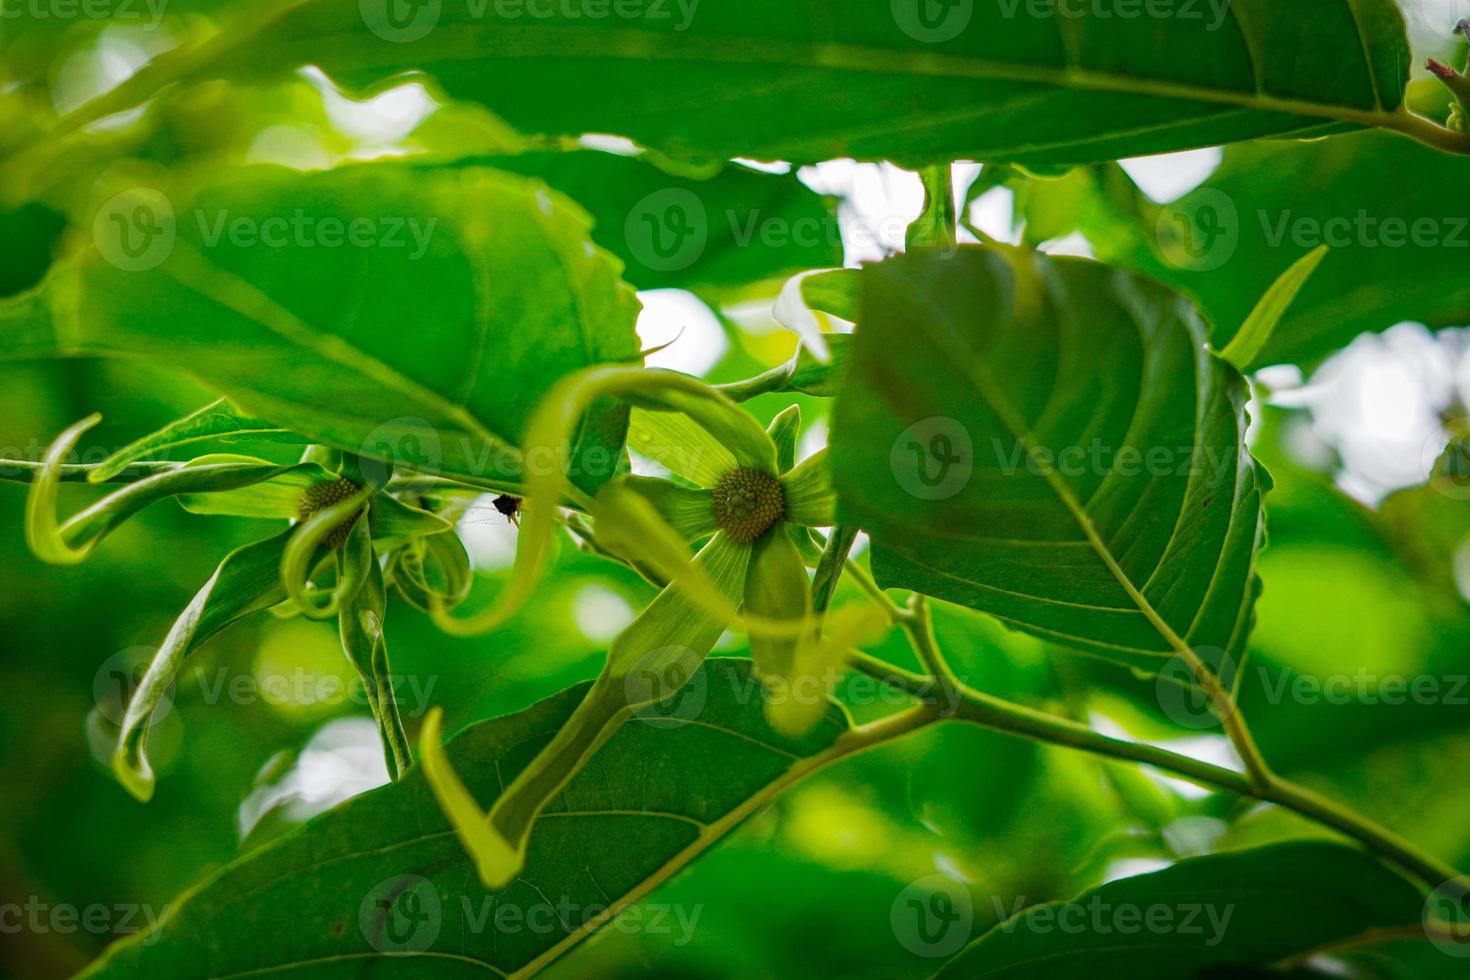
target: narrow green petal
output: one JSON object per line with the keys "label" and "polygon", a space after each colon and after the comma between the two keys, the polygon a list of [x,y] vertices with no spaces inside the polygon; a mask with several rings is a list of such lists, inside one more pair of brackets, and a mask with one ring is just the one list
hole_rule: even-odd
{"label": "narrow green petal", "polygon": [[[179,504],[191,514],[285,520],[298,517],[303,493],[312,486],[337,480],[337,476],[316,463],[298,463],[261,482],[235,490],[179,495]],[[222,455],[209,455],[190,460],[182,469],[221,465],[231,461],[242,462],[250,457]],[[265,460],[255,460],[262,465]]]}
{"label": "narrow green petal", "polygon": [[57,518],[58,489],[63,461],[82,436],[101,421],[101,415],[95,413],[64,430],[48,449],[43,458],[41,468],[31,485],[26,504],[25,530],[28,546],[39,559],[49,563],[63,565],[81,563],[90,552],[91,547],[74,548],[68,544],[62,534]]}
{"label": "narrow green petal", "polygon": [[[607,665],[584,700],[552,740],[502,794],[490,811],[488,825],[495,837],[487,843],[477,827],[472,838],[461,832],[461,839],[482,850],[471,851],[487,887],[502,888],[520,871],[533,822],[546,805],[634,710],[672,697],[693,675],[729,623],[708,613],[674,585],[663,591],[613,643]],[[721,592],[726,603],[734,606],[740,599],[751,551],[718,533],[696,558],[696,563]]]}
{"label": "narrow green petal", "polygon": [[386,590],[366,522],[360,521],[355,524],[346,544],[338,556],[339,580],[361,583],[343,605],[338,618],[339,636],[345,654],[361,679],[371,710],[378,725],[390,778],[397,780],[412,762],[393,687],[383,626],[386,615]]}
{"label": "narrow green petal", "polygon": [[719,440],[686,415],[662,411],[652,411],[635,408],[630,417],[628,440],[629,448],[663,466],[671,472],[701,487],[712,487],[726,473],[738,467],[737,459]]}
{"label": "narrow green petal", "polygon": [[104,496],[61,524],[57,522],[56,511],[60,462],[86,430],[101,417],[94,415],[65,431],[47,451],[41,469],[31,485],[26,511],[27,542],[40,559],[54,564],[75,564],[85,559],[109,533],[148,505],[168,497],[195,494],[242,492],[248,495],[250,488],[289,472],[294,467],[275,464],[265,460],[238,456],[208,457],[146,477]]}
{"label": "narrow green petal", "polygon": [[[744,597],[744,608],[747,614],[775,619],[791,620],[809,617],[811,609],[809,584],[804,564],[790,535],[785,533],[768,533],[755,542]],[[750,638],[753,659],[758,674],[765,676],[788,677],[794,665],[799,636],[775,637],[752,631]],[[779,524],[777,532],[784,530]]]}
{"label": "narrow green petal", "polygon": [[798,642],[790,668],[784,675],[767,675],[765,713],[773,729],[797,738],[810,731],[826,714],[831,696],[848,651],[879,638],[890,625],[885,613],[868,604],[845,606],[825,617],[820,635],[814,630]]}
{"label": "narrow green petal", "polygon": [[801,414],[799,405],[791,405],[775,417],[767,429],[767,433],[776,447],[777,453],[777,471],[783,474],[794,466],[798,439],[801,428]]}
{"label": "narrow green petal", "polygon": [[88,479],[92,483],[106,482],[125,470],[135,461],[160,454],[170,449],[204,440],[246,436],[256,439],[297,443],[305,442],[301,437],[272,423],[250,416],[225,399],[221,399],[128,445],[105,460],[90,473]]}
{"label": "narrow green petal", "polygon": [[345,601],[354,594],[358,583],[340,580],[327,596],[324,604],[315,597],[319,594],[308,587],[308,581],[319,560],[328,540],[345,524],[360,519],[360,510],[376,491],[369,485],[346,499],[325,507],[309,516],[293,529],[283,554],[280,569],[280,576],[287,595],[305,616],[320,619],[335,617]]}
{"label": "narrow green petal", "polygon": [[449,820],[466,851],[475,862],[481,880],[491,887],[501,887],[513,879],[522,861],[504,838],[492,829],[483,812],[454,769],[444,750],[441,732],[443,710],[435,708],[427,715],[420,734],[420,762],[432,793]]}
{"label": "narrow green petal", "polygon": [[561,379],[542,400],[526,429],[524,457],[539,464],[527,467],[525,504],[516,558],[509,581],[492,605],[474,616],[458,620],[441,609],[434,613],[435,624],[452,635],[478,635],[492,630],[515,614],[533,593],[549,558],[556,534],[557,508],[574,493],[563,466],[553,461],[563,460],[585,411],[599,397],[619,397],[640,407],[684,412],[723,442],[739,463],[753,465],[774,473],[775,449],[762,428],[731,401],[697,379],[667,371],[653,371],[631,366],[608,366],[585,369]]}
{"label": "narrow green petal", "polygon": [[595,535],[598,544],[612,554],[651,568],[666,581],[676,583],[685,597],[703,607],[708,615],[728,621],[738,616],[738,598],[733,602],[710,576],[697,557],[690,555],[686,541],[662,516],[645,496],[623,481],[616,481],[602,488],[594,502],[592,513],[595,520]]}
{"label": "narrow green petal", "polygon": [[628,476],[615,481],[620,486],[637,493],[650,503],[667,524],[687,542],[712,535],[718,528],[714,514],[713,496],[709,490],[688,488],[665,480],[634,476]]}
{"label": "narrow green petal", "polygon": [[415,538],[434,536],[452,532],[455,526],[440,516],[417,507],[412,506],[388,494],[379,494],[372,499],[370,517],[372,539],[381,549],[388,550]]}
{"label": "narrow green petal", "polygon": [[785,497],[786,519],[790,522],[807,526],[826,527],[836,524],[836,495],[827,461],[827,450],[823,449],[780,478]]}
{"label": "narrow green petal", "polygon": [[473,583],[473,573],[469,557],[458,535],[451,531],[416,539],[394,550],[387,571],[388,576],[395,588],[412,604],[423,611],[430,612],[436,608],[452,609],[467,598]]}
{"label": "narrow green petal", "polygon": [[291,532],[287,531],[273,538],[242,547],[225,558],[215,572],[178,617],[151,662],[127,706],[112,763],[113,772],[134,797],[145,802],[152,796],[154,777],[146,756],[146,738],[151,716],[190,652],[233,622],[281,602],[286,597],[279,578],[280,560]]}

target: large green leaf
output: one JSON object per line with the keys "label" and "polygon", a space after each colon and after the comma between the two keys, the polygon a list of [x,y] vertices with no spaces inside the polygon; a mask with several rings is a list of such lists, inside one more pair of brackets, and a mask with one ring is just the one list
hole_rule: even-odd
{"label": "large green leaf", "polygon": [[[835,705],[815,732],[797,739],[779,735],[764,722],[759,688],[745,663],[712,660],[669,708],[627,722],[570,783],[535,826],[525,869],[509,887],[493,894],[480,886],[471,863],[417,768],[398,783],[358,798],[220,872],[171,906],[158,930],[118,945],[86,974],[93,977],[273,975],[358,976],[375,968],[418,977],[460,977],[481,967],[507,974],[546,963],[585,936],[584,919],[635,900],[718,841],[847,729],[846,717]],[[518,714],[475,725],[451,742],[447,751],[472,792],[485,804],[537,754],[583,698],[588,686],[581,684]],[[385,962],[393,954],[418,953],[411,961]]]}
{"label": "large green leaf", "polygon": [[1190,859],[1161,871],[1113,881],[1067,902],[1035,906],[1008,919],[965,949],[937,975],[942,978],[1032,978],[1043,974],[1051,980],[1163,980],[1217,975],[1206,971],[1211,966],[1260,967],[1324,946],[1365,937],[1374,930],[1416,927],[1421,921],[1424,899],[1412,885],[1361,852],[1336,845],[1316,842],[1289,844]]}
{"label": "large green leaf", "polygon": [[[1058,162],[1097,160],[1290,133],[1320,133],[1358,125],[1428,126],[1400,110],[1410,57],[1401,12],[1391,0],[1300,0],[1288,10],[1272,0],[1236,0],[1228,4],[1170,4],[1166,16],[1128,17],[1078,4],[1036,4],[1031,1],[935,4],[913,0],[841,6],[815,0],[755,0],[614,4],[609,16],[538,16],[532,4],[399,4],[381,0],[308,2],[259,28],[257,44],[222,36],[212,51],[141,76],[99,111],[113,110],[177,76],[262,78],[310,63],[349,85],[371,87],[404,72],[423,70],[450,96],[481,102],[526,133],[616,133],[668,152],[710,160],[742,156],[808,162],[842,156],[921,163],[963,158]],[[1433,137],[1458,146],[1457,137],[1435,128]]]}
{"label": "large green leaf", "polygon": [[593,218],[593,240],[625,262],[625,278],[639,289],[740,287],[804,270],[842,264],[842,245],[833,208],[791,174],[773,176],[732,164],[706,180],[673,175],[644,160],[607,153],[585,152],[537,152],[486,158],[474,162],[539,178],[585,207]]}
{"label": "large green leaf", "polygon": [[1099,258],[1131,266],[1179,287],[1198,299],[1214,324],[1213,342],[1222,348],[1247,319],[1255,303],[1280,275],[1322,243],[1331,251],[1294,300],[1254,363],[1316,363],[1365,331],[1379,332],[1407,319],[1438,327],[1470,321],[1470,283],[1463,274],[1470,251],[1470,202],[1458,191],[1470,182],[1470,161],[1382,134],[1359,134],[1320,142],[1271,142],[1230,147],[1221,168],[1200,188],[1162,209],[1145,205],[1140,216],[1127,203],[1080,208],[1082,229],[1095,243]]}
{"label": "large green leaf", "polygon": [[1205,325],[1189,303],[1163,287],[1094,262],[1007,249],[968,248],[954,253],[913,253],[864,270],[861,313],[846,382],[835,409],[831,456],[844,522],[858,523],[874,536],[874,573],[883,585],[909,588],[977,608],[1046,639],[1147,667],[1185,649],[1240,652],[1249,629],[1256,586],[1252,561],[1263,532],[1263,477],[1244,448],[1246,386],[1237,371],[1204,349]]}
{"label": "large green leaf", "polygon": [[[34,296],[17,296],[0,314],[19,323],[0,336],[0,355],[90,351],[141,355],[189,371],[228,396],[245,411],[337,448],[484,480],[519,484],[524,474],[518,447],[531,411],[558,378],[591,364],[637,361],[636,298],[618,276],[618,264],[588,242],[586,215],[536,181],[484,169],[423,171],[384,162],[307,175],[275,168],[254,168],[197,188],[133,189],[111,199],[96,212],[92,235],[42,287],[47,317],[38,322]],[[589,415],[568,454],[571,478],[587,490],[614,474],[627,423],[625,410],[603,406]]]}

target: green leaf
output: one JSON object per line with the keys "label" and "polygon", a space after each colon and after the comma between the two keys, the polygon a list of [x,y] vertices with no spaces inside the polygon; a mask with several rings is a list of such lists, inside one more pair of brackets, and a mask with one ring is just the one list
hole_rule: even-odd
{"label": "green leaf", "polygon": [[583,152],[541,152],[476,159],[476,163],[537,178],[586,208],[593,220],[592,238],[625,263],[624,278],[640,289],[670,288],[729,289],[793,274],[800,270],[841,264],[841,242],[832,208],[793,174],[764,174],[732,163],[703,181],[665,172],[647,159],[625,157],[609,153]]}
{"label": "green leaf", "polygon": [[1154,670],[1171,654],[1210,647],[1239,655],[1249,630],[1256,587],[1252,561],[1263,533],[1262,494],[1267,482],[1244,448],[1246,384],[1236,371],[1204,349],[1205,326],[1191,305],[1165,288],[1090,261],[1006,249],[968,248],[955,254],[913,253],[865,270],[862,313],[847,383],[835,409],[830,457],[842,521],[858,523],[874,536],[874,574],[882,585],[912,589],[988,612],[1012,626],[1085,651]]}
{"label": "green leaf", "polygon": [[[133,189],[99,210],[92,240],[47,282],[54,349],[136,354],[188,371],[223,392],[244,411],[348,452],[434,471],[515,485],[525,477],[518,447],[533,408],[558,378],[591,364],[637,361],[636,300],[613,261],[586,241],[586,215],[533,180],[481,169],[424,171],[393,163],[373,163],[309,175],[264,167],[238,172],[196,188]],[[626,411],[610,404],[591,410],[568,448],[573,482],[591,490],[612,477],[623,442]]]}
{"label": "green leaf", "polygon": [[[589,934],[594,912],[636,901],[715,844],[808,767],[848,728],[845,715],[833,705],[814,732],[794,740],[767,727],[745,662],[711,660],[691,685],[683,714],[627,724],[601,748],[591,764],[565,787],[534,831],[522,877],[503,891],[486,892],[426,785],[421,766],[393,785],[363,795],[225,868],[173,903],[159,930],[118,943],[83,975],[93,978],[184,975],[223,976],[254,970],[263,974],[320,971],[337,962],[346,973],[381,970],[419,976],[458,976],[479,964],[504,974],[540,969]],[[584,683],[514,715],[474,725],[449,742],[448,758],[478,800],[491,800],[563,725],[588,691]],[[419,911],[438,910],[429,920],[403,918],[401,906],[387,924],[379,899],[393,905],[393,886],[405,875],[428,879]],[[517,908],[520,927],[496,928],[496,910]],[[562,898],[575,910],[568,920],[551,911]],[[528,912],[550,924],[547,929],[526,929]]]}
{"label": "green leaf", "polygon": [[1142,980],[1215,975],[1204,971],[1213,966],[1264,966],[1321,947],[1367,938],[1376,930],[1420,926],[1424,900],[1415,887],[1362,852],[1332,843],[1293,843],[1189,859],[1160,871],[1109,882],[1070,901],[1032,906],[995,927],[946,964],[939,978],[1019,978],[1036,976],[1041,969],[1050,980]]}
{"label": "green leaf", "polygon": [[1267,291],[1235,336],[1220,353],[1223,358],[1244,372],[1252,365],[1302,288],[1327,254],[1328,246],[1321,245],[1293,264]]}
{"label": "green leaf", "polygon": [[155,779],[146,755],[146,740],[152,713],[169,688],[190,653],[232,623],[281,602],[287,597],[281,582],[281,561],[286,544],[293,532],[288,530],[272,538],[243,547],[229,554],[172,625],[127,705],[112,763],[113,772],[132,795],[144,802],[151,798]]}
{"label": "green leaf", "polygon": [[[407,71],[424,71],[449,97],[481,102],[522,132],[576,136],[587,132],[619,134],[669,154],[707,161],[742,156],[804,164],[843,156],[921,165],[967,159],[1062,163],[1111,159],[1269,136],[1321,134],[1361,125],[1391,125],[1460,149],[1458,137],[1400,111],[1410,61],[1403,17],[1393,0],[1305,0],[1288,11],[1272,0],[1242,0],[1189,17],[1150,18],[1144,30],[1135,19],[1097,14],[1036,16],[1005,4],[951,4],[936,22],[931,9],[907,2],[844,8],[839,16],[811,0],[661,6],[658,17],[592,19],[508,17],[462,5],[423,5],[408,22],[390,21],[381,6],[364,18],[357,5],[309,3],[261,27],[248,47],[222,36],[196,58],[192,78],[271,79],[309,63],[347,85],[370,90]],[[138,80],[71,125],[149,95],[164,76]]]}
{"label": "green leaf", "polygon": [[1317,142],[1264,142],[1227,148],[1223,165],[1202,187],[1139,220],[1125,208],[1091,216],[1082,226],[1103,260],[1127,265],[1181,289],[1197,299],[1215,326],[1211,343],[1222,350],[1264,290],[1320,245],[1329,245],[1333,254],[1303,286],[1254,363],[1314,365],[1364,332],[1380,332],[1404,320],[1436,327],[1458,325],[1470,321],[1470,284],[1462,274],[1470,241],[1470,205],[1458,190],[1470,180],[1470,162],[1386,134],[1359,134]]}

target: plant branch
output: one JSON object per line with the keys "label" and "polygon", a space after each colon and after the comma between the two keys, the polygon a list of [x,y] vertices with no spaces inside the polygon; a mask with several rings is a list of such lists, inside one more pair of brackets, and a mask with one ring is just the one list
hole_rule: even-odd
{"label": "plant branch", "polygon": [[[937,688],[954,699],[951,718],[1039,742],[1073,748],[1099,756],[1148,765],[1199,785],[1276,804],[1338,831],[1435,886],[1458,876],[1453,868],[1380,825],[1316,793],[1273,774],[1265,785],[1257,785],[1248,775],[1210,764],[1160,747],[1103,735],[1084,725],[980,692],[952,676],[947,681],[910,672],[865,654],[855,653],[848,658],[854,668],[918,699],[933,699]],[[924,642],[938,650],[923,618],[904,623],[911,636],[924,636]]]}

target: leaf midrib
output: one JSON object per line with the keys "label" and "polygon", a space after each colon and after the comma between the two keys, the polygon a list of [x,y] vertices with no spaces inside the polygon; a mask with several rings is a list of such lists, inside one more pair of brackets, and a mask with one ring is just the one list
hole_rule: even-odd
{"label": "leaf midrib", "polygon": [[[1051,467],[1041,467],[1041,477],[1076,523],[1096,555],[1154,629],[1177,654],[1193,657],[1191,649],[1155,608],[1118,563],[1092,521],[1068,486]],[[928,315],[914,318],[933,342],[939,345],[965,374],[980,396],[1029,455],[1034,446],[1032,434],[1009,402],[998,394],[1001,390],[972,349],[947,332],[935,330],[935,325],[941,317],[932,314],[941,313],[930,301]],[[1194,423],[1198,443],[1198,417]]]}

